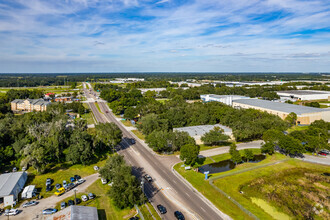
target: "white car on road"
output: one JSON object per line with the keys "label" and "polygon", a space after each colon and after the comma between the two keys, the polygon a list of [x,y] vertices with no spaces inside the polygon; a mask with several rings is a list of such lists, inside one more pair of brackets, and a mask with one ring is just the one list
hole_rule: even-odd
{"label": "white car on road", "polygon": [[7,209],[6,208],[4,215],[7,216],[17,215],[19,213],[18,209],[9,209],[11,210]]}

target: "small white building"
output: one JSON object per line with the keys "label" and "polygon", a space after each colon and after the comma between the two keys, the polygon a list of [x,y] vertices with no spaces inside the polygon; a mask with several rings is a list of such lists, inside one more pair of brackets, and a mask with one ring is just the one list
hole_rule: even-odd
{"label": "small white building", "polygon": [[27,179],[27,173],[25,172],[14,172],[10,173],[0,174],[0,203],[4,203],[3,204],[4,207],[8,206],[12,206],[17,198],[18,198],[18,194],[21,192],[24,187],[25,183]]}
{"label": "small white building", "polygon": [[21,198],[24,199],[29,199],[34,197],[35,195],[36,197],[36,190],[35,185],[28,185],[30,186],[26,186],[23,191],[21,195]]}
{"label": "small white building", "polygon": [[200,95],[200,96],[203,101],[203,102],[207,102],[214,101],[223,103],[227,105],[232,106],[232,104],[233,100],[244,99],[249,99],[249,97],[242,96],[236,95],[219,95],[211,94],[207,94],[205,95]]}

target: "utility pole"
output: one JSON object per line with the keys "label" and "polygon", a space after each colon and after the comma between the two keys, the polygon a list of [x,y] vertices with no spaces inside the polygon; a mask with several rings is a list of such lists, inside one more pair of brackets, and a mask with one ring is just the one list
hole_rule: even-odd
{"label": "utility pole", "polygon": [[76,202],[76,193],[77,189],[74,189],[74,193],[75,197],[74,201],[75,205],[77,205]]}

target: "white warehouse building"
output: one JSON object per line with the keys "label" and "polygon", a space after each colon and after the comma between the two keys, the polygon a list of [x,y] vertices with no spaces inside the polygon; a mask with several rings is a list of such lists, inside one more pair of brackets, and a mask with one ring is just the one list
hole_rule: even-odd
{"label": "white warehouse building", "polygon": [[278,91],[277,94],[278,95],[280,96],[282,100],[292,100],[290,99],[299,100],[329,100],[330,102],[330,93],[329,91],[325,91],[307,90],[290,90],[288,91]]}
{"label": "white warehouse building", "polygon": [[210,94],[206,94],[204,95],[200,95],[200,96],[203,101],[203,102],[207,102],[214,101],[223,103],[227,105],[232,106],[232,104],[233,100],[244,99],[251,99],[248,97],[236,95],[220,95]]}
{"label": "white warehouse building", "polygon": [[22,190],[24,187],[25,183],[27,179],[27,173],[25,172],[14,172],[10,173],[0,174],[0,206],[2,202],[4,207],[13,205],[16,199],[18,199],[18,195]]}

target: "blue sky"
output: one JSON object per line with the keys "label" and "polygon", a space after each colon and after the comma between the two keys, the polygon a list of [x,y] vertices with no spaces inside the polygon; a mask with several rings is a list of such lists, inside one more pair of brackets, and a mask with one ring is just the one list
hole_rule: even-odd
{"label": "blue sky", "polygon": [[0,0],[0,73],[11,72],[17,73],[30,72],[179,72],[252,72],[285,72],[289,71],[308,72],[330,72],[330,0],[324,0],[50,0]]}

